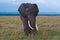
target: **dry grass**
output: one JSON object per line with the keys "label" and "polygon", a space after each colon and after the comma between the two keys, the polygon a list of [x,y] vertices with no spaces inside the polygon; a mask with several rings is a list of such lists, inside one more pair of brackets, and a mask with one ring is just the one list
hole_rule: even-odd
{"label": "dry grass", "polygon": [[59,36],[60,38],[60,16],[39,16],[35,19],[37,19],[37,23],[38,29],[39,27],[38,34],[36,36],[32,36],[32,35],[28,37],[23,35],[23,26],[21,20],[19,16],[0,16],[0,40],[60,40]]}
{"label": "dry grass", "polygon": [[40,26],[39,30],[40,28],[43,29],[41,28],[48,30],[53,30],[58,31],[56,30],[60,31],[60,16],[40,16],[42,17],[37,17],[37,23],[39,28]]}

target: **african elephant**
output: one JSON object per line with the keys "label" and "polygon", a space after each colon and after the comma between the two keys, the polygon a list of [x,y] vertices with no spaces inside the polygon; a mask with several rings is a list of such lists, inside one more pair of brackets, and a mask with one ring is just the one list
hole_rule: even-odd
{"label": "african elephant", "polygon": [[25,34],[28,35],[30,34],[28,33],[36,34],[37,33],[36,24],[35,26],[36,22],[36,17],[39,11],[37,5],[36,4],[28,3],[23,3],[19,6],[18,11],[20,13],[20,17],[23,23],[24,29]]}

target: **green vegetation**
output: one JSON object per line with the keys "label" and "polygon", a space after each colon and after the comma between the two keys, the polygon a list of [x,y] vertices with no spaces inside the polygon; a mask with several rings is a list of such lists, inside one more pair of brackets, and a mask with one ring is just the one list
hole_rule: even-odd
{"label": "green vegetation", "polygon": [[31,35],[27,36],[24,35],[22,23],[20,19],[20,17],[16,16],[14,16],[10,17],[12,16],[8,17],[10,16],[5,17],[7,16],[4,16],[0,17],[0,40],[60,40],[60,17],[58,16],[59,17],[55,16],[57,17],[51,16],[53,17],[48,16],[50,17],[46,16],[42,17],[37,17],[37,24],[39,29],[37,34],[35,36]]}

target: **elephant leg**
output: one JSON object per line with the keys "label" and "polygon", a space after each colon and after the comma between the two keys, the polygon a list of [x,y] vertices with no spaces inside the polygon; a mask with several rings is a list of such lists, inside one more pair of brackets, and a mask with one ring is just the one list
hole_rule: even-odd
{"label": "elephant leg", "polygon": [[20,16],[21,19],[23,23],[24,29],[25,36],[26,35],[28,35],[31,31],[29,30],[31,30],[28,25],[28,21],[26,17]]}
{"label": "elephant leg", "polygon": [[28,19],[30,23],[31,27],[30,27],[33,34],[36,34],[37,33],[36,24],[35,26],[36,22],[36,17],[34,16],[29,15],[28,18]]}

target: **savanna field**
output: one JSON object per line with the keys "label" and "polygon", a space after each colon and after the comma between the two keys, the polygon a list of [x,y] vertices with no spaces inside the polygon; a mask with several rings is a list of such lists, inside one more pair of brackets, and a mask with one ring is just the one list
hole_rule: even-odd
{"label": "savanna field", "polygon": [[38,16],[36,17],[36,21],[38,28],[38,32],[35,36],[31,35],[27,36],[24,35],[22,22],[19,16],[0,16],[0,40],[60,40],[60,16]]}

